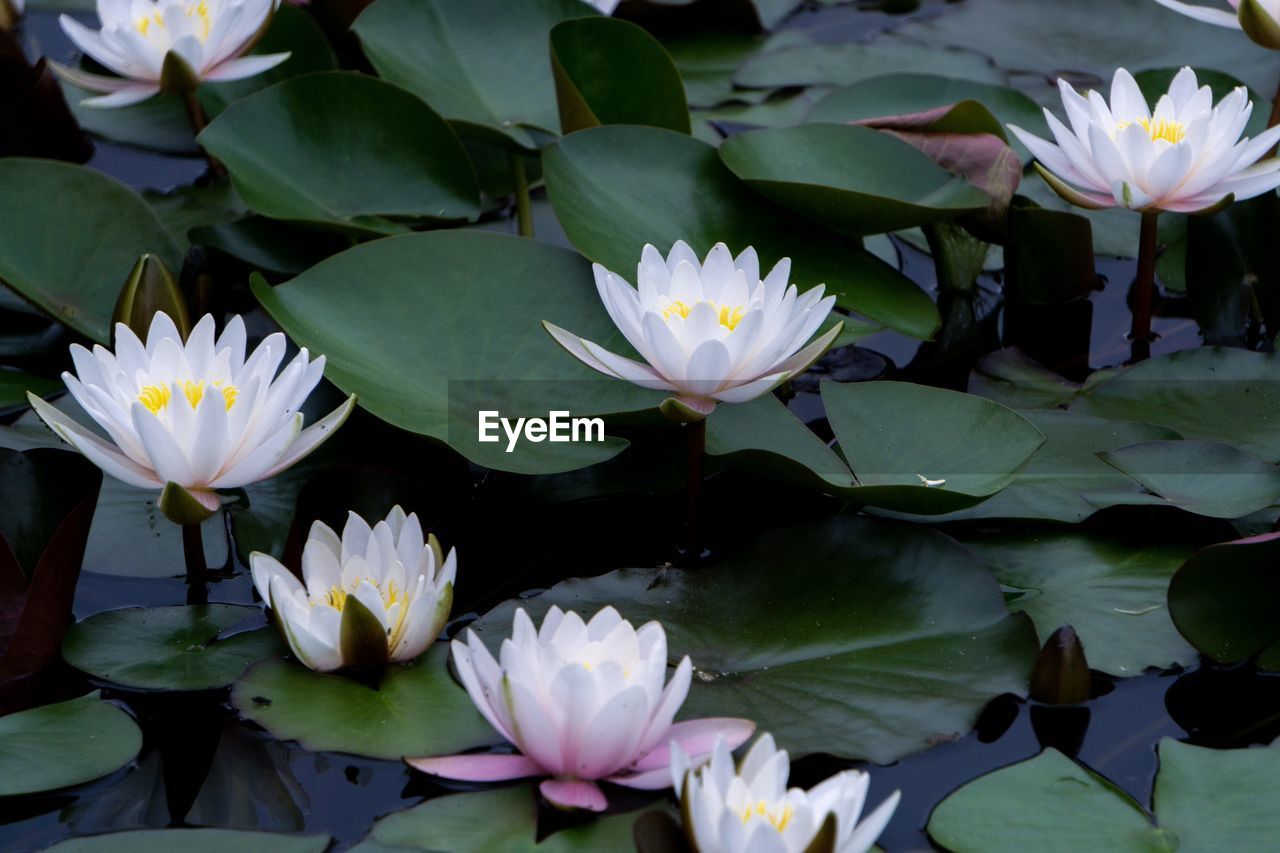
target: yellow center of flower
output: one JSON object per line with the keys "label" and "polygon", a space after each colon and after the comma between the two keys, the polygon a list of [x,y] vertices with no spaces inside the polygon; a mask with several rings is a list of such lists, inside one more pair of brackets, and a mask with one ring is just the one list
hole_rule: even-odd
{"label": "yellow center of flower", "polygon": [[[155,384],[146,386],[139,391],[138,399],[152,414],[157,414],[168,405],[172,396],[171,386]],[[195,382],[188,380],[179,383],[182,393],[194,410],[205,395],[206,385],[204,381]],[[238,390],[235,386],[225,385],[220,381],[212,383],[212,387],[220,391],[224,399],[227,411],[231,409],[238,395]]]}
{"label": "yellow center of flower", "polygon": [[1162,119],[1158,121],[1141,117],[1134,122],[1120,122],[1116,128],[1121,131],[1132,124],[1137,123],[1145,129],[1153,141],[1163,140],[1175,144],[1182,141],[1186,134],[1185,125],[1181,123]]}
{"label": "yellow center of flower", "polygon": [[[187,16],[191,18],[198,18],[199,22],[197,37],[202,43],[206,41],[211,31],[212,24],[207,0],[198,0],[198,2],[187,2],[183,8]],[[165,22],[161,12],[157,10],[149,15],[138,18],[135,22],[136,30],[145,37],[153,25],[159,29],[165,29]]]}
{"label": "yellow center of flower", "polygon": [[[731,331],[735,329],[745,314],[745,307],[724,305],[709,300],[704,303],[710,305],[717,314],[719,323]],[[679,300],[671,301],[662,311],[664,319],[669,319],[673,314],[686,319],[696,305],[701,304],[696,302],[691,305]]]}
{"label": "yellow center of flower", "polygon": [[764,818],[779,832],[784,832],[794,815],[794,809],[789,805],[773,806],[765,800],[760,800],[753,806],[749,806],[743,811],[739,813],[744,825],[754,816],[760,816]]}
{"label": "yellow center of flower", "polygon": [[[390,608],[394,603],[407,604],[407,593],[396,585],[394,581],[388,582],[386,590],[382,589],[378,582],[372,578],[356,578],[352,589],[367,581],[379,590],[385,607]],[[339,611],[343,610],[349,596],[350,591],[342,586],[334,585],[318,600],[312,600],[312,606],[318,603],[323,603]],[[405,612],[408,609],[403,607],[399,618],[403,619]]]}

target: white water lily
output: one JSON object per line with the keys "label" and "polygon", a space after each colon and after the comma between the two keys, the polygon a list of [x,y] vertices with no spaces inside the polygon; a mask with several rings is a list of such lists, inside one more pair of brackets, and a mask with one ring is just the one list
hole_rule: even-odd
{"label": "white water lily", "polygon": [[253,581],[263,600],[268,603],[297,660],[315,671],[329,671],[352,665],[375,665],[412,660],[426,650],[444,627],[451,610],[457,558],[453,549],[445,556],[433,534],[425,540],[418,517],[395,506],[387,517],[371,527],[357,513],[350,513],[341,537],[319,520],[312,525],[302,555],[302,582],[271,556],[256,551],[250,558]]}
{"label": "white water lily", "polygon": [[691,660],[685,656],[664,688],[668,670],[666,634],[659,622],[649,622],[636,629],[612,607],[603,608],[589,621],[553,606],[537,630],[523,608],[515,612],[512,638],[504,641],[497,661],[471,630],[465,642],[452,642],[454,666],[475,705],[496,731],[520,750],[518,755],[492,753],[406,759],[411,766],[429,774],[469,781],[494,781],[535,776],[549,776],[539,788],[548,801],[563,807],[601,811],[608,805],[597,780],[634,788],[656,790],[670,785],[670,742],[677,742],[696,757],[708,755],[718,739],[740,745],[755,727],[750,721],[726,718],[672,722],[688,693],[692,675]]}
{"label": "white water lily", "polygon": [[276,0],[97,0],[97,11],[102,27],[96,32],[67,15],[60,16],[62,28],[79,49],[119,77],[98,75],[54,65],[54,70],[76,86],[107,94],[85,100],[83,104],[102,107],[118,107],[140,102],[166,89],[188,91],[203,81],[229,81],[257,75],[288,59],[289,53],[242,57],[261,35],[278,5]]}
{"label": "white water lily", "polygon": [[806,368],[825,352],[843,328],[840,323],[809,345],[804,346],[830,313],[835,297],[824,298],[822,284],[799,295],[796,286],[788,284],[791,262],[783,258],[762,281],[757,253],[749,247],[735,259],[723,242],[715,245],[702,263],[686,242],[677,242],[665,259],[653,245],[645,245],[637,271],[638,289],[597,263],[593,268],[598,291],[609,316],[647,364],[615,354],[548,322],[543,325],[567,351],[596,371],[651,389],[672,392],[676,403],[692,420],[711,413],[719,402],[738,403],[755,399]]}
{"label": "white water lily", "polygon": [[1210,6],[1176,0],[1155,0],[1162,6],[1199,21],[1222,27],[1243,30],[1253,40],[1262,46],[1274,49],[1280,48],[1280,0],[1224,0],[1229,9],[1221,8],[1221,0],[1214,0],[1218,5]]}
{"label": "white water lily", "polygon": [[1240,138],[1253,109],[1246,89],[1237,87],[1215,106],[1209,86],[1198,87],[1194,71],[1184,67],[1174,78],[1169,90],[1151,111],[1134,78],[1124,68],[1115,71],[1109,102],[1093,90],[1082,96],[1063,80],[1058,81],[1070,125],[1069,129],[1046,108],[1045,115],[1057,144],[1052,144],[1010,124],[1010,128],[1037,159],[1041,174],[1064,199],[1086,208],[1122,207],[1142,211],[1198,212],[1274,190],[1280,183],[1280,159],[1260,160],[1280,139],[1280,127],[1269,129],[1254,139]]}
{"label": "white water lily", "polygon": [[604,15],[612,15],[619,4],[620,0],[581,0],[596,9]]}
{"label": "white water lily", "polygon": [[728,743],[718,743],[709,763],[692,770],[690,759],[677,743],[672,745],[671,770],[676,794],[681,800],[686,834],[697,853],[801,853],[812,850],[827,853],[862,853],[869,850],[892,817],[901,795],[895,792],[859,823],[869,784],[869,775],[856,769],[838,773],[808,791],[788,787],[789,754],[776,748],[772,735],[764,734],[751,746],[740,767],[735,767]]}
{"label": "white water lily", "polygon": [[211,513],[221,505],[217,489],[235,489],[276,475],[318,447],[350,415],[355,397],[305,430],[300,407],[323,376],[324,356],[311,360],[305,348],[277,375],[286,350],[286,338],[278,332],[267,337],[246,360],[246,332],[242,319],[235,315],[215,342],[213,317],[208,314],[197,323],[185,343],[168,314],[156,312],[144,343],[124,324],[117,324],[115,352],[96,344],[92,351],[75,344],[70,349],[76,373],[64,372],[62,378],[74,399],[108,435],[104,439],[35,395],[27,396],[38,414],[54,432],[110,475],[140,489],[162,489],[171,483],[183,488]]}

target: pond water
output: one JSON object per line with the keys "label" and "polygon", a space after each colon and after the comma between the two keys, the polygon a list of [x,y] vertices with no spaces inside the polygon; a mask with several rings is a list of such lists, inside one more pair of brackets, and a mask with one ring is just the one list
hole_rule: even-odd
{"label": "pond water", "polygon": [[[465,786],[436,784],[400,763],[311,751],[274,741],[251,724],[236,721],[225,691],[183,696],[133,693],[96,685],[134,711],[146,738],[138,763],[85,786],[44,796],[0,799],[0,846],[7,850],[39,849],[67,836],[143,827],[209,825],[331,833],[340,851],[362,840],[374,819]],[[1081,706],[1052,708],[1006,695],[990,702],[975,731],[884,767],[853,764],[817,754],[795,763],[791,783],[807,786],[846,766],[870,767],[872,804],[901,789],[902,803],[879,843],[888,852],[932,849],[924,828],[935,805],[965,782],[1055,746],[1108,777],[1141,803],[1149,803],[1157,763],[1155,746],[1163,736],[1215,747],[1269,743],[1280,731],[1280,677],[1208,664],[1120,679],[1094,673],[1092,700]],[[464,485],[438,507],[430,525],[464,557],[458,590],[450,635],[506,598],[551,586],[562,578],[620,567],[659,565],[668,556],[676,525],[668,495],[611,498],[601,504],[532,503],[518,477],[471,469],[446,451],[425,449],[421,469],[439,463],[443,482]],[[714,541],[714,531],[818,516],[836,511],[840,503],[731,470],[711,478],[707,487],[715,558],[733,555],[733,541]],[[884,331],[860,342],[859,348],[831,353],[819,367],[846,381],[886,377],[958,385],[987,347],[966,364],[939,369],[912,338]],[[1127,294],[1135,273],[1134,261],[1099,258],[1087,358],[1093,369],[1118,365],[1129,358]],[[76,619],[121,606],[182,604],[189,599],[183,579],[143,579],[94,573],[91,552],[75,594]],[[163,155],[99,141],[89,165],[140,189],[166,190],[190,184],[206,170],[201,159]],[[902,22],[901,17],[844,6],[815,6],[794,14],[784,28],[826,42],[861,40]],[[1156,323],[1155,355],[1200,345],[1200,333],[1172,293]],[[35,11],[26,19],[25,41],[58,59],[72,52],[50,13]],[[908,242],[894,238],[904,272],[929,290],[937,288],[931,259]],[[210,585],[210,602],[256,604],[245,565],[232,577]],[[1125,515],[1126,533],[1153,540],[1165,535],[1173,518],[1155,511]],[[789,407],[829,439],[816,393],[800,386]],[[66,666],[44,685],[49,697],[75,695],[94,685]],[[984,273],[974,305],[979,316],[989,314],[999,300],[999,273]],[[624,516],[629,529],[669,531],[647,542],[624,535],[615,525]],[[347,428],[375,442],[384,431],[370,417]],[[931,2],[914,15],[947,14],[946,4]],[[1083,529],[1106,530],[1111,522],[1104,512]],[[489,217],[493,228],[514,229],[502,212]],[[549,225],[539,237],[569,244]],[[545,826],[560,826],[567,818],[543,813]],[[1216,527],[1203,541],[1225,539]],[[644,794],[621,802],[644,803]]]}

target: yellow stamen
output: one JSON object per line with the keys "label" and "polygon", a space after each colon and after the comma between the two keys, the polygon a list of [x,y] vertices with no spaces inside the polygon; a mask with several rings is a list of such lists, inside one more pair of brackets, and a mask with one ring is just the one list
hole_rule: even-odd
{"label": "yellow stamen", "polygon": [[1162,119],[1157,121],[1145,118],[1141,118],[1133,122],[1126,121],[1118,123],[1117,130],[1123,130],[1130,125],[1136,123],[1143,127],[1153,141],[1163,140],[1173,144],[1180,142],[1185,138],[1186,132],[1185,124],[1178,122]]}
{"label": "yellow stamen", "polygon": [[[710,305],[717,314],[719,323],[731,331],[735,329],[745,314],[745,307],[724,305],[709,300],[704,303]],[[694,306],[701,303],[695,303],[691,305],[679,300],[671,301],[663,311],[663,319],[668,319],[674,314],[687,319]]]}
{"label": "yellow stamen", "polygon": [[[138,395],[138,400],[153,414],[157,414],[170,403],[172,394],[169,386],[156,384],[147,386],[141,389]],[[188,380],[178,383],[185,397],[194,410],[204,396],[206,383],[203,381],[195,382]],[[220,391],[224,399],[226,409],[230,410],[237,399],[238,391],[236,387],[217,381],[211,386]]]}
{"label": "yellow stamen", "polygon": [[750,806],[740,815],[744,824],[750,821],[753,816],[762,816],[779,832],[784,832],[794,815],[794,810],[789,804],[774,808],[766,800],[760,800],[754,806]]}

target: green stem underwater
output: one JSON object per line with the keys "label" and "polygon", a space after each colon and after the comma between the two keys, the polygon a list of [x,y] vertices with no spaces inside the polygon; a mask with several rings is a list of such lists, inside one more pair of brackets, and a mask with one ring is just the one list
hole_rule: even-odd
{"label": "green stem underwater", "polygon": [[511,168],[515,187],[515,198],[518,232],[520,236],[530,238],[534,237],[534,229],[531,202],[525,164],[522,154],[512,153],[510,157]]}
{"label": "green stem underwater", "polygon": [[182,525],[183,549],[188,589],[187,604],[206,604],[208,597],[207,582],[207,569],[200,524]]}
{"label": "green stem underwater", "polygon": [[1151,324],[1155,287],[1155,258],[1157,242],[1158,211],[1144,211],[1142,214],[1137,276],[1132,294],[1131,362],[1143,361],[1150,356],[1152,336]]}
{"label": "green stem underwater", "polygon": [[701,519],[703,474],[705,453],[706,423],[705,418],[687,425],[688,443],[684,543],[684,559],[688,567],[695,566],[700,560],[704,550]]}

